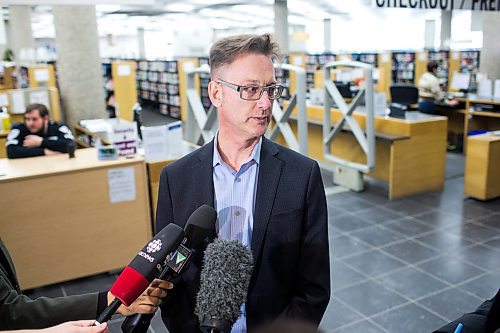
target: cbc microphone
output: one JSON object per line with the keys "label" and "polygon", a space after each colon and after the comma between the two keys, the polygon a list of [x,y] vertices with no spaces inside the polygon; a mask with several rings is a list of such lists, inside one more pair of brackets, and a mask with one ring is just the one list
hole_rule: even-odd
{"label": "cbc microphone", "polygon": [[234,240],[216,240],[208,245],[204,255],[203,266],[201,273],[200,285],[200,289],[197,295],[195,313],[198,317],[201,331],[205,333],[229,333],[233,325],[241,314],[241,305],[246,302],[247,292],[250,279],[253,267],[253,258],[250,250],[239,242]]}
{"label": "cbc microphone", "polygon": [[[158,278],[165,280],[171,280],[175,275],[180,274],[182,270],[190,259],[193,253],[203,253],[209,243],[213,241],[216,236],[215,225],[217,217],[217,212],[211,207],[207,205],[202,205],[191,214],[184,228],[185,237],[182,243],[176,251],[167,256],[164,266],[165,268]],[[123,333],[146,333],[150,324],[154,314],[134,314],[126,318],[122,324],[121,327]]]}
{"label": "cbc microphone", "polygon": [[116,297],[113,301],[99,316],[96,320],[95,325],[108,321],[122,303],[128,306],[134,302],[157,276],[161,273],[164,268],[162,265],[166,256],[177,248],[180,244],[184,236],[184,230],[175,224],[169,224],[156,235],[153,238],[149,243],[140,250],[136,256],[122,272],[109,291]]}

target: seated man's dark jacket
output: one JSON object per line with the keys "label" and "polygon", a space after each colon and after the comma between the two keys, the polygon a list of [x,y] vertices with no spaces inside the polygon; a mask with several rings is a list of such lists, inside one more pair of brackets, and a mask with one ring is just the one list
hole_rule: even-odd
{"label": "seated man's dark jacket", "polygon": [[29,329],[39,329],[53,326],[68,321],[87,319],[95,319],[107,304],[106,293],[99,293],[53,298],[41,297],[34,300],[22,294],[20,290],[14,266],[9,253],[0,238],[0,330]]}
{"label": "seated man's dark jacket", "polygon": [[[247,327],[249,331],[266,322],[278,319],[295,319],[308,321],[318,325],[330,299],[330,278],[326,199],[318,163],[289,149],[263,138],[261,152],[256,194],[251,248],[255,264],[249,287],[246,308]],[[214,206],[213,164],[213,141],[165,168],[161,174],[156,219],[156,232],[171,222],[184,227],[191,213],[203,204]],[[163,321],[171,333],[182,333],[199,332],[199,323],[193,312],[199,286],[200,260],[194,260],[161,306]]]}
{"label": "seated man's dark jacket", "polygon": [[[70,129],[66,125],[57,123],[49,120],[47,131],[47,133],[39,132],[41,133],[31,133],[25,124],[19,123],[14,125],[9,132],[6,143],[7,155],[10,159],[40,156],[45,155],[44,148],[63,153],[67,152],[68,144],[75,141]],[[23,147],[23,143],[27,135],[37,135],[43,138],[41,146],[36,148]]]}
{"label": "seated man's dark jacket", "polygon": [[435,331],[432,333],[454,333],[459,323],[463,324],[462,333],[493,333],[500,329],[500,288],[493,298],[482,303],[474,312],[465,314],[459,318]]}

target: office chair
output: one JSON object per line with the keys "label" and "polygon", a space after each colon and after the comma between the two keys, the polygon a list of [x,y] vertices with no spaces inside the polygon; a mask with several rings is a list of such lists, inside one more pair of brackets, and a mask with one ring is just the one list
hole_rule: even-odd
{"label": "office chair", "polygon": [[412,85],[411,86],[405,85],[391,85],[390,88],[391,99],[391,103],[395,103],[400,104],[407,106],[418,103],[418,88]]}
{"label": "office chair", "polygon": [[390,117],[403,118],[404,120],[406,111],[410,110],[410,105],[418,103],[418,90],[415,86],[399,85],[390,86],[391,102],[389,106],[390,112]]}
{"label": "office chair", "polygon": [[340,93],[343,98],[352,98],[351,86],[350,82],[334,81],[333,81]]}

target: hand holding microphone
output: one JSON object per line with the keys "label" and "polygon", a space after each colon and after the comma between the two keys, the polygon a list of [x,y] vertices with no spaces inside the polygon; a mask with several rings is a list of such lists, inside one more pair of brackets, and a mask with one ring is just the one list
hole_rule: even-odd
{"label": "hand holding microphone", "polygon": [[[164,264],[165,268],[158,278],[164,280],[170,280],[175,276],[181,273],[186,264],[190,261],[193,254],[202,254],[209,243],[216,237],[215,226],[217,216],[217,212],[211,207],[207,205],[202,205],[191,214],[185,226],[184,231],[185,237],[181,245],[167,257]],[[154,315],[135,314],[126,318],[122,324],[121,328],[123,333],[146,333]]]}
{"label": "hand holding microphone", "polygon": [[[129,306],[122,305],[118,308],[116,312],[124,316],[130,316],[136,314],[154,314],[162,299],[166,297],[167,291],[173,288],[172,282],[155,279],[143,293]],[[111,304],[115,297],[110,291],[107,295],[108,300],[108,304]]]}
{"label": "hand holding microphone", "polygon": [[184,237],[184,231],[178,226],[174,224],[169,224],[156,235],[137,255],[123,271],[112,286],[110,293],[116,297],[106,309],[100,314],[94,325],[108,321],[111,317],[122,304],[129,306],[147,289],[150,284],[164,269],[163,263],[167,255],[171,252],[177,249]]}

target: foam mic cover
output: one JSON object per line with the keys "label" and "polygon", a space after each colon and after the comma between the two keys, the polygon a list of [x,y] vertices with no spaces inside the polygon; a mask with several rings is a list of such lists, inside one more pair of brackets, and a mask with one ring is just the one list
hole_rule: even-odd
{"label": "foam mic cover", "polygon": [[171,252],[177,249],[184,237],[184,230],[177,225],[171,223],[164,228],[142,249],[124,270],[117,279],[109,291],[124,304],[128,306],[134,302],[149,285],[162,271],[164,267],[162,265],[166,256]]}
{"label": "foam mic cover", "polygon": [[195,312],[200,322],[200,329],[204,332],[216,332],[229,333],[232,326],[241,314],[241,305],[246,302],[247,292],[253,267],[253,258],[250,250],[239,242],[234,240],[216,240],[207,246],[204,256],[200,282],[200,289],[197,295],[196,302]]}

